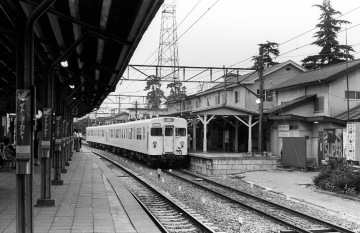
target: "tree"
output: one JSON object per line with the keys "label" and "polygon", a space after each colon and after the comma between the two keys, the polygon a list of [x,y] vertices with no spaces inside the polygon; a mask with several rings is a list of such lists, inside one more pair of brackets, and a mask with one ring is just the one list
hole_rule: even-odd
{"label": "tree", "polygon": [[153,75],[146,77],[147,83],[146,81],[146,86],[144,90],[145,91],[149,91],[147,94],[148,107],[154,109],[159,109],[160,106],[163,98],[164,99],[165,98],[164,93],[161,89],[161,78],[154,75]]}
{"label": "tree", "polygon": [[182,83],[178,81],[176,81],[169,83],[167,86],[167,88],[170,88],[170,93],[168,97],[166,98],[166,102],[170,104],[177,101],[185,99],[187,97],[186,92],[186,87],[181,85],[183,84]]}
{"label": "tree", "polygon": [[[258,44],[259,46],[263,48],[263,57],[264,67],[269,67],[280,63],[277,62],[274,62],[272,57],[270,56],[278,56],[280,52],[279,52],[278,48],[279,44],[274,42],[271,42],[267,41],[267,43],[262,44]],[[259,56],[253,56],[252,61],[254,61],[254,65],[253,68],[257,68],[258,66]]]}
{"label": "tree", "polygon": [[354,60],[354,56],[349,55],[349,51],[354,51],[352,47],[347,45],[340,45],[336,38],[337,38],[337,34],[341,28],[341,24],[349,24],[350,22],[343,20],[338,20],[333,17],[342,13],[337,11],[332,8],[330,0],[325,0],[322,5],[313,5],[319,7],[322,12],[320,16],[320,22],[315,26],[320,29],[315,33],[314,37],[317,37],[317,40],[311,43],[322,48],[319,54],[315,55],[309,56],[302,60],[302,66],[306,68],[311,70],[335,64],[343,62],[347,60],[347,59]]}

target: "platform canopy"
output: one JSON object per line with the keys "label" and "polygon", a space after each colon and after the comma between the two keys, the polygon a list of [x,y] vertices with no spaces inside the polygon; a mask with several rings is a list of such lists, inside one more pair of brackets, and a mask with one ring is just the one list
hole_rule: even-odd
{"label": "platform canopy", "polygon": [[[43,96],[44,91],[43,81],[47,76],[47,68],[69,49],[72,51],[63,59],[68,61],[68,67],[57,66],[54,70],[54,78],[55,93],[62,93],[66,104],[72,109],[76,109],[73,116],[80,117],[98,108],[110,92],[115,91],[116,86],[126,68],[129,61],[147,28],[164,0],[57,0],[37,21],[34,27],[34,71],[36,91],[37,108],[41,110],[44,100]],[[17,50],[19,34],[17,27],[19,21],[24,22],[31,13],[42,1],[38,0],[0,0],[0,114],[15,112],[16,71],[17,63]],[[76,41],[81,42],[71,50]]]}

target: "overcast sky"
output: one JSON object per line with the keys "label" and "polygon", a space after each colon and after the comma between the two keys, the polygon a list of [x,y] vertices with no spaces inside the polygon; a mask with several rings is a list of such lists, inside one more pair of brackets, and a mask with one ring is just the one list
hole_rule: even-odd
{"label": "overcast sky", "polygon": [[[258,44],[268,41],[279,43],[280,56],[275,60],[279,63],[290,59],[300,64],[300,60],[309,55],[317,54],[321,49],[316,46],[307,45],[315,40],[314,35],[316,31],[315,27],[319,20],[321,12],[318,7],[313,7],[314,4],[322,4],[322,0],[201,0],[198,5],[177,29],[178,40],[179,62],[181,66],[211,66],[215,67],[230,66],[241,68],[249,67],[253,64],[248,58],[258,54]],[[161,17],[161,9],[160,9],[142,39],[129,64],[157,64],[157,51],[159,44]],[[343,14],[353,11],[339,18],[352,23],[344,26],[348,28],[347,36],[348,44],[354,46],[356,59],[360,58],[360,0],[331,0],[334,9],[339,11]],[[147,95],[144,91],[145,82],[135,82],[125,81],[119,83],[115,94]],[[199,1],[199,0],[177,0],[176,18],[178,25]],[[102,106],[109,109],[116,106],[108,103],[114,102],[115,98],[109,97]],[[346,44],[345,32],[338,33],[338,41],[342,44]],[[146,77],[138,73],[131,73],[131,78],[143,79]],[[197,89],[190,85],[187,92],[194,93]],[[153,73],[147,72],[148,76]],[[285,42],[296,37],[295,39]],[[304,33],[312,29],[312,31]],[[200,18],[199,22],[195,23]]]}

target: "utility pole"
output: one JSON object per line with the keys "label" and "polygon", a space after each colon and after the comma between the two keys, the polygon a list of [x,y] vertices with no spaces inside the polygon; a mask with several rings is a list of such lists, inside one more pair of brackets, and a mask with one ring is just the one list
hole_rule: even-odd
{"label": "utility pole", "polygon": [[264,48],[260,47],[259,52],[258,70],[259,78],[259,101],[260,99],[259,108],[259,121],[258,126],[259,130],[258,137],[258,152],[261,153],[262,153],[263,147],[262,149],[263,143],[263,81],[264,83],[263,76],[263,49]]}

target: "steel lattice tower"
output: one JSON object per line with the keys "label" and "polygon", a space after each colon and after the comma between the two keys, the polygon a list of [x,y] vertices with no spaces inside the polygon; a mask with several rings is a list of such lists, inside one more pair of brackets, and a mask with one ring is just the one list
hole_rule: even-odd
{"label": "steel lattice tower", "polygon": [[[176,70],[179,65],[178,51],[177,36],[176,9],[176,0],[165,0],[165,1],[162,7],[162,11],[161,24],[159,45],[158,56],[158,65],[159,67],[157,75],[162,78],[175,80],[176,82],[179,78],[179,71]],[[160,66],[172,66],[172,69],[167,68],[163,68]]]}

